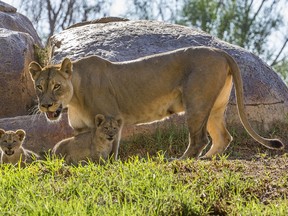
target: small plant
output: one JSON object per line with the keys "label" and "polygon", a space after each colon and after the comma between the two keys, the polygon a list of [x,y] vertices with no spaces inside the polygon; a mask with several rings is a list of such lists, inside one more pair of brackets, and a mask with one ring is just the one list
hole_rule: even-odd
{"label": "small plant", "polygon": [[34,56],[36,61],[43,67],[47,65],[49,63],[50,59],[49,53],[50,53],[49,49],[48,47],[42,48],[35,44],[34,45]]}

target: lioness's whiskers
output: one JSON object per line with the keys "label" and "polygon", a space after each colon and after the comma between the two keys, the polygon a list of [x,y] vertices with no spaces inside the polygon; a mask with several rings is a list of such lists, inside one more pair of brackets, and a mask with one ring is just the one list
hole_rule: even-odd
{"label": "lioness's whiskers", "polygon": [[35,105],[28,110],[28,115],[32,115],[36,114],[40,112],[38,105]]}

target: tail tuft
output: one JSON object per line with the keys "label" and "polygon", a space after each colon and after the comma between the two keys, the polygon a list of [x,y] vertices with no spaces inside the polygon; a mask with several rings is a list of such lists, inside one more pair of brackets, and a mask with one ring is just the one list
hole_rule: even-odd
{"label": "tail tuft", "polygon": [[284,148],[284,145],[280,140],[274,139],[270,140],[269,141],[270,147],[276,149],[280,149]]}

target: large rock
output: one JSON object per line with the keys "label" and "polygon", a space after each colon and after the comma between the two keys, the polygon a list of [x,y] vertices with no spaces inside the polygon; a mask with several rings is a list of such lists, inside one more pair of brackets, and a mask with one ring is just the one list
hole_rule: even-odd
{"label": "large rock", "polygon": [[35,97],[35,91],[28,70],[28,66],[31,61],[34,60],[34,55],[33,46],[34,42],[31,36],[25,33],[12,31],[6,29],[0,28],[0,98],[0,117],[10,117],[27,114],[31,111],[28,110],[32,107]]}
{"label": "large rock", "polygon": [[12,13],[14,13],[18,10],[16,8],[4,2],[0,1],[0,11],[5,12]]}
{"label": "large rock", "polygon": [[[188,27],[155,21],[132,21],[101,23],[101,19],[99,23],[95,23],[67,29],[55,35],[50,38],[51,58],[51,63],[58,63],[65,57],[69,57],[74,60],[78,59],[82,57],[95,54],[112,61],[120,61],[131,60],[140,57],[172,50],[179,48],[190,46],[203,46],[201,45],[216,47],[224,50],[234,57],[240,68],[244,82],[245,102],[247,113],[252,124],[260,129],[267,129],[276,121],[282,122],[286,119],[288,111],[288,88],[275,72],[264,62],[256,56],[240,47],[226,43],[204,32]],[[234,124],[239,124],[238,114],[235,105],[235,97],[233,92],[228,110],[228,122]]]}
{"label": "large rock", "polygon": [[0,1],[0,93],[0,118],[6,117],[10,117],[29,114],[32,111],[31,108],[35,102],[36,97],[32,82],[28,70],[28,66],[31,61],[35,60],[34,49],[33,45],[36,44],[41,47],[41,42],[31,22],[23,15],[16,13],[16,9]]}
{"label": "large rock", "polygon": [[8,29],[14,31],[26,33],[30,35],[38,46],[42,47],[42,43],[41,40],[33,26],[30,20],[25,16],[19,13],[17,13],[17,9],[12,6],[1,1],[0,2],[0,28],[3,28]]}

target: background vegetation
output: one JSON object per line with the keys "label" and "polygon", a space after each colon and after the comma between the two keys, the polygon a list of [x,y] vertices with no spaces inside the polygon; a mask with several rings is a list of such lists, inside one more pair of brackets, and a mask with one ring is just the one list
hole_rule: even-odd
{"label": "background vegetation", "polygon": [[286,10],[288,5],[288,0],[181,0],[99,0],[95,1],[83,0],[37,0],[33,1],[27,0],[11,0],[14,4],[19,6],[19,11],[29,17],[45,42],[52,35],[62,30],[75,23],[100,18],[104,16],[119,16],[131,19],[143,19],[158,20],[190,26],[196,27],[230,43],[243,47],[259,56],[272,67],[287,81],[288,69],[288,15]]}

